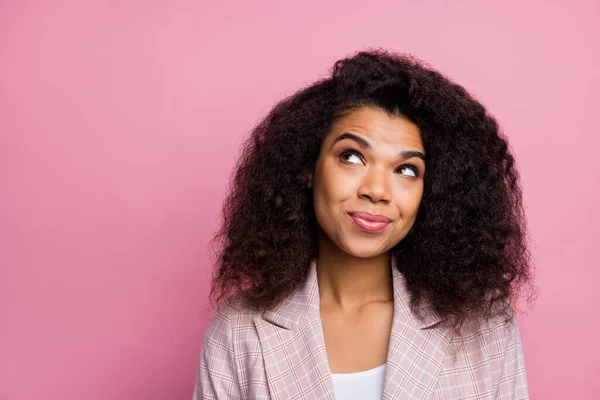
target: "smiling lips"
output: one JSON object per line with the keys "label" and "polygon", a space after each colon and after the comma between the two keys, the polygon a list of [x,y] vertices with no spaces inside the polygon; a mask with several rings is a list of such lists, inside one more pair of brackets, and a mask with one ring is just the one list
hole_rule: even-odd
{"label": "smiling lips", "polygon": [[351,218],[358,227],[364,231],[372,233],[381,231],[390,224],[392,220],[382,215],[374,215],[369,213],[361,212],[348,212],[349,217]]}

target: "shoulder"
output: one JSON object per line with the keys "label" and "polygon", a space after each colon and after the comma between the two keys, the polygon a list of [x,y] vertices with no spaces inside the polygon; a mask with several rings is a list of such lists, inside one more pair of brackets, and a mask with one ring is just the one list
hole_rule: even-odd
{"label": "shoulder", "polygon": [[200,365],[195,388],[195,398],[220,398],[226,392],[229,398],[246,398],[246,395],[242,396],[248,375],[249,367],[254,360],[251,354],[261,354],[248,346],[252,341],[253,335],[245,332],[253,332],[252,325],[253,316],[256,314],[232,302],[221,301],[217,305],[210,319],[204,334],[200,357]]}
{"label": "shoulder", "polygon": [[473,352],[479,349],[484,350],[488,356],[493,357],[499,353],[505,352],[508,346],[514,346],[520,339],[518,326],[516,318],[507,318],[504,316],[497,316],[487,320],[473,320],[466,322],[462,334],[458,337],[453,338],[452,342],[457,344],[465,350],[469,350]]}
{"label": "shoulder", "polygon": [[465,343],[494,344],[500,344],[514,339],[518,334],[518,324],[516,318],[508,318],[504,315],[500,315],[486,320],[480,320],[470,321],[466,323],[465,329],[459,340]]}
{"label": "shoulder", "polygon": [[239,301],[233,299],[228,301],[223,300],[219,302],[214,310],[204,334],[204,341],[203,346],[207,349],[226,349],[233,353],[238,344],[245,339],[250,339],[255,331],[255,318],[261,316],[261,312],[244,307]]}
{"label": "shoulder", "polygon": [[502,317],[497,317],[489,320],[473,321],[468,322],[464,328],[462,335],[453,338],[450,343],[450,348],[444,361],[437,385],[437,390],[441,393],[453,393],[449,398],[455,398],[453,391],[460,384],[460,398],[477,397],[482,393],[488,393],[497,399],[529,399],[525,366],[517,322],[515,318],[508,320]]}
{"label": "shoulder", "polygon": [[229,389],[230,382],[234,382],[247,390],[262,390],[262,386],[256,384],[254,389],[247,387],[249,380],[260,382],[265,381],[261,346],[256,320],[261,316],[261,312],[242,307],[235,303],[228,303],[223,301],[218,304],[210,319],[204,335],[201,353],[202,353],[203,367],[201,364],[201,374],[212,377],[204,380],[218,381]]}
{"label": "shoulder", "polygon": [[518,357],[521,352],[521,342],[518,324],[516,318],[507,319],[505,316],[498,316],[487,320],[474,320],[466,322],[461,335],[453,337],[450,343],[450,352],[453,362],[459,362],[458,359],[462,359],[465,364],[472,365],[489,366],[499,364],[494,369],[500,368],[500,365],[504,364],[507,357]]}

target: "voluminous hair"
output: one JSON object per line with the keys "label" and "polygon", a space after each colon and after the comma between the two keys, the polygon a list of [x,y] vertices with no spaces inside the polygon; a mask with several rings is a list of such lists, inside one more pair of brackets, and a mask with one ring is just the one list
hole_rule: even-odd
{"label": "voluminous hair", "polygon": [[320,145],[336,121],[358,107],[374,107],[409,119],[420,128],[426,155],[423,195],[414,225],[409,232],[390,252],[411,293],[411,306],[418,316],[421,304],[427,303],[447,326],[459,329],[466,320],[502,316],[509,320],[513,318],[515,300],[531,280],[525,220],[518,172],[507,141],[494,117],[462,87],[412,56],[375,49],[361,52],[335,62],[329,76],[314,83],[279,102],[254,128],[242,148],[223,207],[222,224],[212,241],[217,249],[215,270],[211,290],[211,299],[216,302],[235,298],[245,306],[257,310],[272,307],[301,286],[307,277],[311,260],[317,256],[317,224],[313,207],[311,190],[306,187],[309,172],[319,156]]}

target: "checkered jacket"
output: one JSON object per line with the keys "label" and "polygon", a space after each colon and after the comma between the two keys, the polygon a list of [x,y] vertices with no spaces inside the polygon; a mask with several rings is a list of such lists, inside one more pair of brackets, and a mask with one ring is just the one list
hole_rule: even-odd
{"label": "checkered jacket", "polygon": [[[336,399],[326,352],[320,316],[319,295],[315,261],[313,260],[310,273],[303,287],[273,309],[261,313],[220,305],[212,316],[205,334],[200,356],[200,364],[194,388],[193,400],[223,399],[275,399],[282,400],[305,399]],[[416,319],[408,307],[409,295],[402,275],[392,263],[394,294],[394,313],[385,374],[383,399],[428,399],[432,400],[453,399],[529,399],[523,353],[517,324],[499,320],[473,323],[461,338],[452,338],[442,330],[432,327],[433,317],[426,317],[423,321]]]}

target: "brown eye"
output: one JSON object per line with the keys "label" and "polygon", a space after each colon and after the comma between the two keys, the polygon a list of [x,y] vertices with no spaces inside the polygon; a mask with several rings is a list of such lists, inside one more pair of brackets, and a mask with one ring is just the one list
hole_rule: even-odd
{"label": "brown eye", "polygon": [[351,150],[346,150],[341,153],[340,158],[347,162],[349,162],[354,164],[357,162],[349,161],[353,158],[359,161],[358,162],[358,163],[362,163],[362,161],[360,157],[358,152]]}
{"label": "brown eye", "polygon": [[410,171],[411,174],[407,175],[408,176],[415,177],[415,178],[419,176],[419,169],[415,166],[410,164],[406,164],[401,166],[396,170],[399,171],[401,170]]}

